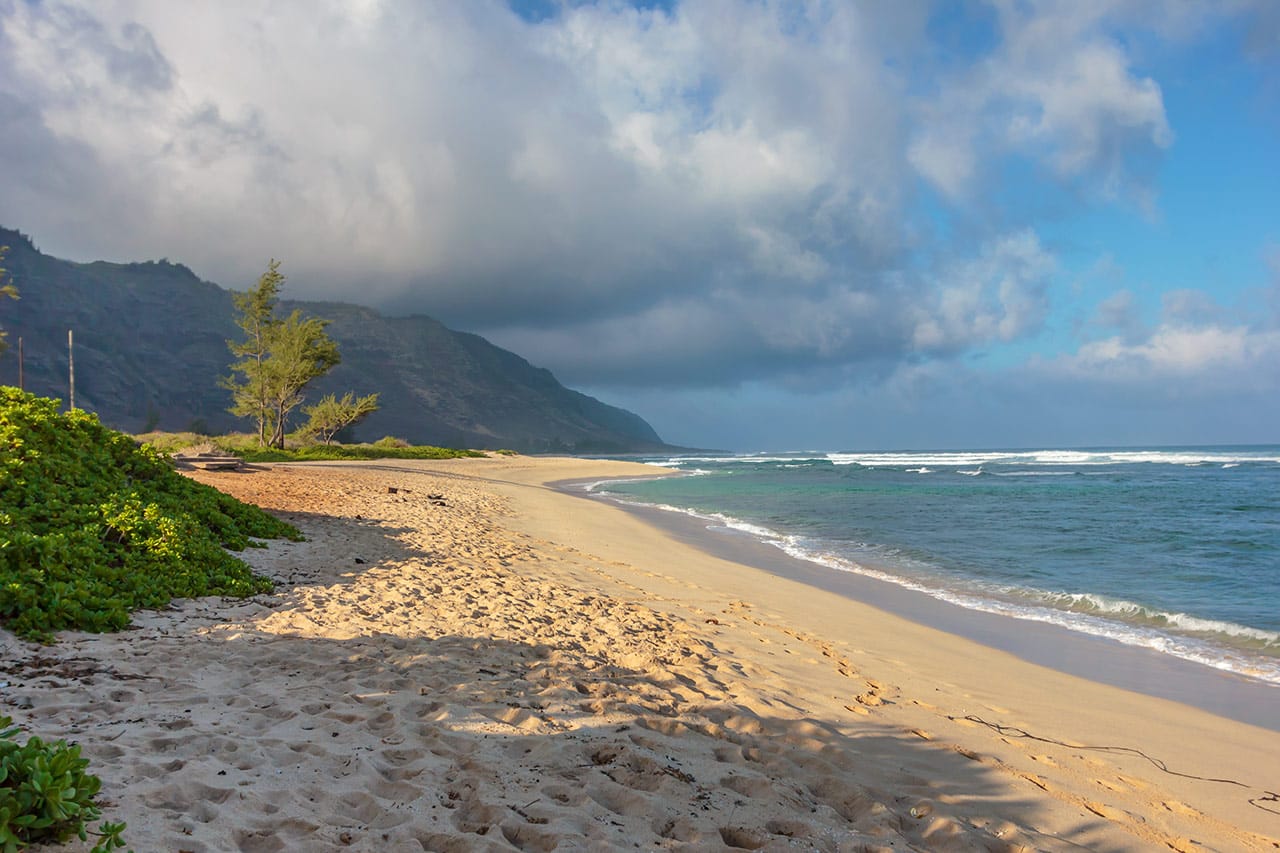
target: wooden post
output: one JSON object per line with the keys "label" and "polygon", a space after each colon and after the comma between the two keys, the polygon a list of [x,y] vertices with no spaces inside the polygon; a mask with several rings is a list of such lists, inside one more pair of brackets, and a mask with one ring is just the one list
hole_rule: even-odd
{"label": "wooden post", "polygon": [[23,356],[23,338],[19,336],[18,343],[18,369],[19,389],[25,391],[23,368],[24,357]]}
{"label": "wooden post", "polygon": [[74,411],[75,407],[74,393],[75,389],[74,372],[73,330],[68,329],[69,376],[69,410]]}

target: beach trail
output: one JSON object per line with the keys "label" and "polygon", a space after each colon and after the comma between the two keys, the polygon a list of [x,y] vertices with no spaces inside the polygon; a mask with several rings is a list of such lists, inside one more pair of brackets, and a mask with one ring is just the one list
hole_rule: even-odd
{"label": "beach trail", "polygon": [[126,840],[141,851],[947,850],[1276,850],[1280,844],[1280,733],[1055,672],[823,591],[698,551],[612,505],[565,494],[549,482],[661,474],[651,466],[594,460],[501,458],[276,465],[190,475],[299,525],[308,541],[248,549],[242,557],[279,583],[276,592],[248,600],[198,599],[136,616],[134,628],[115,635],[62,634],[52,647],[27,644],[0,630],[0,709],[35,735],[79,741],[103,783],[106,818],[127,821]]}

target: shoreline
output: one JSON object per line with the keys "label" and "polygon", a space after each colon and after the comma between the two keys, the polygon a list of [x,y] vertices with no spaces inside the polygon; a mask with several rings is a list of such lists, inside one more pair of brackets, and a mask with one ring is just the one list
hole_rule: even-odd
{"label": "shoreline", "polygon": [[746,532],[714,528],[705,521],[689,514],[625,501],[582,488],[595,480],[573,480],[550,484],[572,497],[603,502],[632,514],[682,542],[723,559],[760,569],[882,610],[905,619],[1014,655],[1028,662],[1091,681],[1189,705],[1226,718],[1280,732],[1280,685],[1149,649],[1047,623],[968,608],[878,578],[837,570],[792,555]]}
{"label": "shoreline", "polygon": [[280,584],[274,593],[245,600],[198,599],[135,615],[134,628],[114,635],[61,634],[55,646],[32,646],[0,630],[0,706],[32,735],[78,741],[103,785],[106,818],[128,822],[125,840],[137,850],[470,851],[622,849],[812,851],[884,850],[1275,850],[1280,841],[1280,735],[1193,708],[1066,675],[796,581],[707,553],[614,505],[566,494],[547,482],[649,472],[639,464],[525,457],[408,462],[301,463],[190,475],[299,524],[308,539],[246,550],[241,557]]}

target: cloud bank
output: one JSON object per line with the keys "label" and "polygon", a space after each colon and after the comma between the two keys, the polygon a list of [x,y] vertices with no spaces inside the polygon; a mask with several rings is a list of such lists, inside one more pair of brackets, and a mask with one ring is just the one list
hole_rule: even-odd
{"label": "cloud bank", "polygon": [[[759,381],[794,388],[823,381],[884,381],[911,366],[948,363],[1041,334],[1061,289],[1059,251],[1023,216],[1017,186],[1032,180],[1037,206],[1117,205],[1155,211],[1160,159],[1176,140],[1160,83],[1142,69],[1133,25],[1159,18],[1163,41],[1191,38],[1209,13],[1144,2],[915,4],[699,0],[657,5],[598,2],[552,4],[535,16],[501,2],[307,2],[184,4],[135,0],[0,2],[0,222],[26,229],[50,252],[79,259],[173,257],[227,287],[247,287],[272,257],[284,259],[291,295],[347,299],[398,312],[420,311],[486,335],[573,382],[603,389],[726,388]],[[1062,375],[1124,375],[1270,357],[1275,339],[1235,327],[1170,323],[1146,336],[1088,340],[1052,365]]]}

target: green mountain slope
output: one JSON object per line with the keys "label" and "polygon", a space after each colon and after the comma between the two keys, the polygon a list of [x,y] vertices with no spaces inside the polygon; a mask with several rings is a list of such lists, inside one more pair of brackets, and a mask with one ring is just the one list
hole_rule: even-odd
{"label": "green mountain slope", "polygon": [[[0,384],[18,384],[18,337],[23,338],[23,377],[27,391],[66,399],[68,386],[67,329],[73,329],[77,406],[96,412],[104,423],[123,430],[203,428],[215,432],[249,428],[249,424],[226,413],[230,394],[217,386],[231,361],[225,341],[238,337],[229,291],[201,280],[187,267],[165,261],[125,264],[68,262],[40,253],[26,236],[0,227],[0,244],[10,247],[4,263],[22,299],[0,304],[0,327],[9,332],[10,351],[0,357]],[[281,308],[331,320],[330,335],[340,346],[343,363],[307,391],[312,401],[329,392],[380,393],[381,409],[359,425],[356,437],[369,439],[392,434],[416,443],[481,448],[509,448],[522,451],[633,452],[666,447],[651,427],[638,416],[562,386],[551,373],[475,335],[456,332],[426,316],[386,317],[370,309],[350,304],[282,300]]]}

